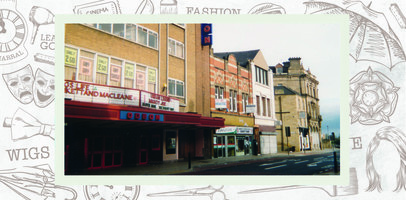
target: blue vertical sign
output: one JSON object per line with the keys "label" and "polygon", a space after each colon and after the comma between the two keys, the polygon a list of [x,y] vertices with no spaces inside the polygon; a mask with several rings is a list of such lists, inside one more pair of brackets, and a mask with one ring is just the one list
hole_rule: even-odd
{"label": "blue vertical sign", "polygon": [[201,24],[201,43],[203,46],[212,45],[212,24]]}

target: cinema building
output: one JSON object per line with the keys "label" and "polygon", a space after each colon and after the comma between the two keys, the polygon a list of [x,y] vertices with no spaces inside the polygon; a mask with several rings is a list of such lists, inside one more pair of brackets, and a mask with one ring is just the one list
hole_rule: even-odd
{"label": "cinema building", "polygon": [[210,117],[210,110],[203,107],[210,104],[210,90],[208,81],[209,77],[209,46],[202,46],[201,24],[66,24],[65,29],[65,118],[65,170],[68,175],[82,171],[115,167],[144,165],[150,163],[187,159],[189,155],[194,158],[212,158],[212,136],[215,130],[224,126],[224,119],[220,118]]}

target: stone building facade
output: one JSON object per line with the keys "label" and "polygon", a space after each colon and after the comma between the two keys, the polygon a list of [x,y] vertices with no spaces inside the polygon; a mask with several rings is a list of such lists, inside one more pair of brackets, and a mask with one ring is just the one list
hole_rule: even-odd
{"label": "stone building facade", "polygon": [[310,70],[305,70],[302,63],[300,62],[301,58],[289,58],[289,61],[282,64],[279,64],[271,68],[274,74],[275,96],[275,106],[277,119],[282,121],[282,125],[277,126],[278,136],[278,145],[280,149],[286,150],[286,131],[288,126],[292,135],[288,138],[289,142],[289,146],[295,146],[296,151],[299,150],[316,150],[321,148],[321,126],[322,116],[320,115],[320,111],[318,89],[319,82],[316,76],[311,73]]}

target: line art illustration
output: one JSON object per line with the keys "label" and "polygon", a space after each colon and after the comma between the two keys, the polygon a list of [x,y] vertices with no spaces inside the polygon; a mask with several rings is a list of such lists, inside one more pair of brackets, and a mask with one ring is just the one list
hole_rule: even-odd
{"label": "line art illustration", "polygon": [[274,192],[283,191],[287,190],[304,189],[318,189],[323,191],[329,195],[330,197],[345,196],[357,195],[359,193],[358,188],[358,180],[357,173],[355,168],[350,168],[350,182],[348,186],[339,186],[335,185],[331,186],[315,186],[295,185],[287,186],[275,187],[258,189],[243,191],[239,192],[239,194],[250,194],[255,193]]}
{"label": "line art illustration", "polygon": [[2,75],[5,82],[10,92],[17,100],[23,104],[27,104],[33,101],[33,95],[32,86],[34,81],[34,77],[31,66],[29,65],[28,65],[18,70],[17,71],[5,74]]}
{"label": "line art illustration", "polygon": [[389,117],[393,114],[396,108],[398,97],[397,93],[400,88],[394,86],[394,83],[387,77],[383,74],[377,71],[373,71],[370,66],[367,71],[362,71],[353,77],[350,81],[350,111],[351,123],[358,122],[365,125],[371,125],[378,124],[384,121],[389,123],[390,121]]}
{"label": "line art illustration", "polygon": [[33,24],[33,28],[31,40],[31,44],[34,44],[35,40],[38,30],[39,26],[47,25],[56,23],[55,22],[54,19],[55,17],[53,13],[49,10],[45,8],[34,6],[31,10],[29,15],[29,19]]}
{"label": "line art illustration", "polygon": [[5,118],[3,123],[3,127],[7,128],[11,128],[11,137],[13,141],[16,141],[25,139],[40,135],[46,136],[49,137],[54,140],[54,133],[55,129],[54,125],[44,124],[42,123],[30,114],[20,108],[19,108],[11,118]]}
{"label": "line art illustration", "polygon": [[319,1],[313,1],[303,2],[306,6],[306,10],[305,14],[348,14],[350,18],[350,55],[356,62],[361,61],[367,61],[380,64],[390,69],[400,63],[406,62],[406,56],[400,41],[390,26],[384,14],[371,9],[371,3],[367,7],[360,1],[347,1],[343,1],[343,7],[325,2]]}
{"label": "line art illustration", "polygon": [[85,196],[87,200],[119,200],[123,199],[130,200],[137,200],[140,192],[140,186],[138,185],[131,186],[131,185],[122,186],[118,185],[85,185],[83,191],[84,189]]}
{"label": "line art illustration", "polygon": [[160,5],[160,14],[177,14],[178,12],[177,3],[178,5],[177,0],[161,0]]}
{"label": "line art illustration", "polygon": [[43,63],[51,65],[53,65],[54,67],[55,63],[55,57],[53,56],[43,54],[39,53],[38,53],[34,55],[34,60],[37,62]]}
{"label": "line art illustration", "polygon": [[28,65],[23,68],[14,72],[3,74],[3,78],[9,90],[17,100],[24,104],[29,104],[34,100],[35,104],[39,107],[45,107],[49,105],[54,100],[55,92],[55,83],[54,76],[40,69],[37,70],[34,77],[31,66]]}
{"label": "line art illustration", "polygon": [[120,5],[118,0],[100,0],[96,1],[90,2],[75,6],[73,10],[74,14],[121,14],[121,12]]}
{"label": "line art illustration", "polygon": [[23,16],[19,12],[16,8],[17,0],[2,0],[0,10],[0,65],[11,64],[19,61],[25,58],[28,53],[24,45],[27,37],[27,31],[28,33],[26,22]]}
{"label": "line art illustration", "polygon": [[221,199],[222,200],[227,200],[226,195],[222,190],[224,186],[217,188],[214,187],[210,185],[206,187],[189,189],[174,191],[158,193],[152,193],[147,195],[147,196],[152,197],[167,197],[186,196],[191,196],[189,197],[198,196],[206,196],[213,200]]}
{"label": "line art illustration", "polygon": [[153,14],[154,12],[154,5],[151,0],[142,0],[142,1],[139,5],[135,13],[136,14]]}
{"label": "line art illustration", "polygon": [[247,13],[250,14],[286,14],[286,12],[284,8],[278,5],[271,3],[262,3],[260,4],[259,4],[250,9],[251,10]]}
{"label": "line art illustration", "polygon": [[406,18],[402,12],[401,11],[399,7],[396,3],[392,4],[391,3],[389,10],[390,8],[390,10],[392,14],[395,18],[397,21],[399,25],[402,29],[406,29]]}
{"label": "line art illustration", "polygon": [[58,199],[73,200],[77,199],[77,192],[73,189],[69,187],[56,185],[54,183],[55,179],[55,175],[48,164],[42,164],[44,165],[32,166],[25,166],[21,168],[16,169],[12,169],[0,170],[0,183],[5,185],[11,190],[17,194],[23,199],[28,200],[45,200],[50,198],[54,199]]}
{"label": "line art illustration", "polygon": [[403,189],[406,190],[406,136],[401,130],[394,127],[383,127],[376,132],[376,134],[369,144],[367,151],[366,160],[366,173],[369,181],[369,185],[366,191],[372,192],[376,189],[380,192],[382,191],[381,180],[382,179],[376,170],[374,164],[373,157],[375,151],[383,140],[388,141],[393,144],[400,156],[400,167],[397,173],[397,181],[396,179],[397,187],[392,191],[396,192]]}
{"label": "line art illustration", "polygon": [[50,74],[49,74],[44,71],[40,69],[37,69],[35,76],[35,80],[33,84],[33,91],[34,101],[37,106],[42,108],[48,106],[55,98],[55,83],[54,76]]}

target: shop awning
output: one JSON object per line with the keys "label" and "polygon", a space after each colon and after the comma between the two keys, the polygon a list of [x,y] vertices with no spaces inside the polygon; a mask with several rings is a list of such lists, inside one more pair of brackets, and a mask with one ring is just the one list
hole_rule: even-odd
{"label": "shop awning", "polygon": [[201,116],[200,114],[168,111],[131,106],[125,106],[109,104],[95,103],[65,100],[65,118],[84,119],[110,121],[118,121],[140,123],[174,124],[179,125],[185,125],[217,129],[224,127],[224,119],[220,118],[214,118]]}
{"label": "shop awning", "polygon": [[216,130],[216,134],[235,134],[248,135],[252,135],[253,133],[253,127],[244,127],[230,126],[226,126],[228,127],[221,128]]}

